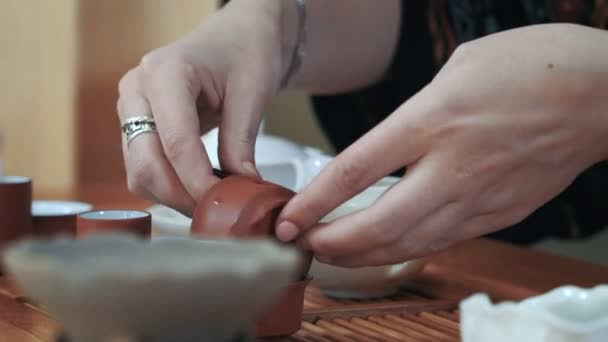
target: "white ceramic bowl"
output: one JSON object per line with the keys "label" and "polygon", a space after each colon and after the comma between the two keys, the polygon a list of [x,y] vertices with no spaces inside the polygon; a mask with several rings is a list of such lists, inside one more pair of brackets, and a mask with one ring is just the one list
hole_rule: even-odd
{"label": "white ceramic bowl", "polygon": [[36,200],[32,202],[32,216],[37,217],[48,217],[63,216],[76,215],[84,212],[89,211],[93,208],[91,204],[83,202],[68,201],[56,200]]}
{"label": "white ceramic bowl", "polygon": [[608,340],[608,285],[602,285],[590,289],[568,286],[559,287],[542,295],[534,297],[518,302],[504,302],[493,305],[486,294],[476,294],[466,299],[460,304],[461,312],[461,330],[463,342],[481,342],[489,341],[500,342],[515,341],[538,342],[599,342]]}
{"label": "white ceramic bowl", "polygon": [[191,218],[183,215],[177,211],[163,205],[154,205],[146,209],[152,216],[152,220],[153,236],[168,236],[185,237],[189,236],[191,223]]}
{"label": "white ceramic bowl", "polygon": [[[311,276],[324,293],[332,297],[349,298],[371,298],[391,295],[398,291],[403,282],[422,271],[426,263],[425,259],[417,259],[398,264],[392,265],[356,268],[344,268],[323,264],[314,260],[311,269]],[[371,206],[375,200],[399,179],[394,177],[386,177],[334,210],[321,221],[328,222],[340,217]]]}
{"label": "white ceramic bowl", "polygon": [[160,239],[151,243],[129,235],[96,235],[85,239],[58,238],[53,240],[35,240],[16,243],[5,252],[4,259],[8,272],[28,296],[41,302],[76,341],[101,341],[117,334],[171,338],[230,334],[252,327],[256,316],[270,305],[290,279],[298,257],[294,251],[267,241],[204,241],[178,238]]}

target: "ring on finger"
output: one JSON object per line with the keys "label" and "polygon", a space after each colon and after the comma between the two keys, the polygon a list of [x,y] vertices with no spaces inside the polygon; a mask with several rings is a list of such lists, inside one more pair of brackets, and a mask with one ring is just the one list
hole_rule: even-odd
{"label": "ring on finger", "polygon": [[154,119],[150,117],[146,116],[142,116],[138,117],[129,118],[122,123],[122,130],[126,136],[127,146],[136,137],[144,133],[153,133],[157,132],[156,125]]}

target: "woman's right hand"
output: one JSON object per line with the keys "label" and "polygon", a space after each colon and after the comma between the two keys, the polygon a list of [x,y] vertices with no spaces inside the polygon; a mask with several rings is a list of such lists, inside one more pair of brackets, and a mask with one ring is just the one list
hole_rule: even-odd
{"label": "woman's right hand", "polygon": [[287,51],[290,43],[286,43],[281,32],[282,6],[291,2],[271,1],[232,0],[226,7],[214,14],[199,27],[175,42],[151,52],[143,57],[139,65],[129,71],[120,81],[119,88],[118,112],[121,120],[143,116],[154,117],[159,134],[141,134],[127,144],[123,135],[123,152],[130,190],[150,200],[174,208],[187,215],[191,214],[196,201],[217,179],[213,174],[211,164],[199,137],[219,124],[219,159],[223,169],[233,173],[257,174],[254,159],[254,145],[264,106],[276,93],[290,57]]}

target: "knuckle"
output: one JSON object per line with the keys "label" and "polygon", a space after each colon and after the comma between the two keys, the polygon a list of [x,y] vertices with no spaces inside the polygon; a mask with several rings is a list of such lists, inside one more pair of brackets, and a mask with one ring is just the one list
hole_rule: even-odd
{"label": "knuckle", "polygon": [[143,189],[134,177],[128,176],[127,178],[127,182],[128,190],[132,193],[139,194],[140,196],[143,192]]}
{"label": "knuckle", "polygon": [[140,69],[136,68],[132,68],[134,69],[129,70],[126,74],[122,76],[118,83],[118,88],[119,94],[125,94],[133,90],[137,85],[137,79],[138,79],[137,75]]}
{"label": "knuckle", "polygon": [[473,48],[473,43],[471,42],[464,42],[466,43],[459,44],[453,52],[450,59],[453,59],[457,61],[466,61],[469,56],[471,55]]}
{"label": "knuckle", "polygon": [[366,186],[367,179],[366,175],[370,169],[367,161],[361,158],[351,158],[349,161],[336,163],[333,168],[334,181],[334,185],[338,191],[348,194],[354,194],[358,192]]}
{"label": "knuckle", "polygon": [[185,141],[178,134],[170,133],[165,136],[162,142],[163,149],[168,160],[172,162],[177,162],[183,154],[185,147]]}
{"label": "knuckle", "polygon": [[323,238],[310,237],[309,242],[312,250],[317,253],[321,255],[329,255],[335,250],[334,248],[334,244],[330,240]]}
{"label": "knuckle", "polygon": [[400,241],[399,248],[399,253],[401,256],[403,260],[405,260],[413,257],[414,256],[419,255],[421,250],[421,244],[413,239],[409,238],[411,239],[403,239]]}
{"label": "knuckle", "polygon": [[137,162],[133,167],[129,169],[128,176],[128,186],[130,191],[137,193],[142,193],[145,189],[149,189],[153,185],[154,181],[154,175],[151,167],[144,162]]}
{"label": "knuckle", "polygon": [[167,58],[164,55],[161,49],[156,49],[149,52],[142,57],[139,65],[145,74],[149,74],[154,72],[162,65],[167,62]]}
{"label": "knuckle", "polygon": [[428,253],[428,254],[438,252],[448,247],[451,243],[451,242],[446,240],[445,238],[441,238],[441,239],[431,242],[427,245],[425,250],[425,254]]}
{"label": "knuckle", "polygon": [[368,221],[364,223],[366,227],[367,237],[374,245],[386,245],[394,241],[396,237],[391,228],[396,226],[385,220],[381,220],[376,216],[372,216],[372,218],[367,220]]}
{"label": "knuckle", "polygon": [[165,48],[160,48],[150,52],[143,56],[140,62],[140,67],[143,73],[148,77],[157,75],[164,70],[170,70],[174,73],[180,73],[192,74],[195,70],[194,66],[184,53],[179,50],[174,49],[168,50]]}
{"label": "knuckle", "polygon": [[246,152],[250,152],[252,157],[253,155],[256,137],[256,131],[250,130],[238,130],[240,131],[230,133],[229,136],[225,136],[225,132],[221,132],[221,134],[226,137],[219,146],[219,153],[222,155],[231,155],[231,152],[244,150],[243,149],[244,146],[246,148]]}

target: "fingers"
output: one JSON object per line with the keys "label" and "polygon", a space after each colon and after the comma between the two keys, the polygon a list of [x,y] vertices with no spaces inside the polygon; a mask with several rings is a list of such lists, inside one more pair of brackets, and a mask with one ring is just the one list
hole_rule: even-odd
{"label": "fingers", "polygon": [[[401,167],[413,163],[424,153],[425,145],[414,115],[408,116],[409,112],[415,112],[417,105],[405,103],[399,110],[401,115],[393,115],[379,125],[336,157],[315,179],[312,183],[290,201],[282,212],[278,221],[277,232],[278,238],[284,241],[292,240],[303,231],[314,225],[336,207],[383,177]],[[370,220],[361,216],[360,220]]]}
{"label": "fingers", "polygon": [[219,158],[222,169],[234,173],[245,174],[259,176],[255,166],[254,150],[258,131],[260,125],[265,104],[271,95],[268,91],[263,89],[257,80],[261,79],[262,75],[255,75],[256,71],[247,70],[249,72],[237,72],[235,79],[229,81],[226,95],[224,111],[220,120],[219,139]]}
{"label": "fingers", "polygon": [[212,168],[200,139],[199,121],[196,106],[197,97],[200,89],[194,86],[197,82],[194,70],[186,64],[175,63],[170,65],[158,64],[152,64],[149,68],[154,71],[146,72],[144,66],[144,88],[152,109],[158,130],[163,151],[178,177],[191,197],[196,201],[216,180],[212,173]]}
{"label": "fingers", "polygon": [[[189,214],[193,210],[194,202],[190,195],[184,189],[167,159],[164,156],[159,137],[155,132],[137,136],[128,146],[124,134],[122,140],[122,146],[125,165],[130,190],[149,200],[169,206],[185,214]],[[123,77],[120,83],[120,96],[117,107],[121,122],[131,117],[146,116],[151,116],[152,112],[140,86],[141,75],[138,69],[133,69]]]}
{"label": "fingers", "polygon": [[321,229],[316,229],[309,232],[303,237],[303,245],[310,248],[318,255],[332,258],[353,256],[384,248],[393,244],[403,236],[407,236],[413,231],[426,219],[434,215],[445,207],[451,201],[446,188],[444,179],[431,162],[422,161],[416,164],[406,176],[383,195],[370,207],[350,215],[344,216],[328,224]]}
{"label": "fingers", "polygon": [[365,251],[358,254],[342,255],[334,258],[330,257],[321,258],[324,262],[343,267],[356,267],[385,265],[399,263],[429,254],[442,249],[454,242],[461,239],[458,232],[469,223],[468,212],[461,202],[450,202],[418,224],[410,231],[403,234],[391,244],[383,247]]}

